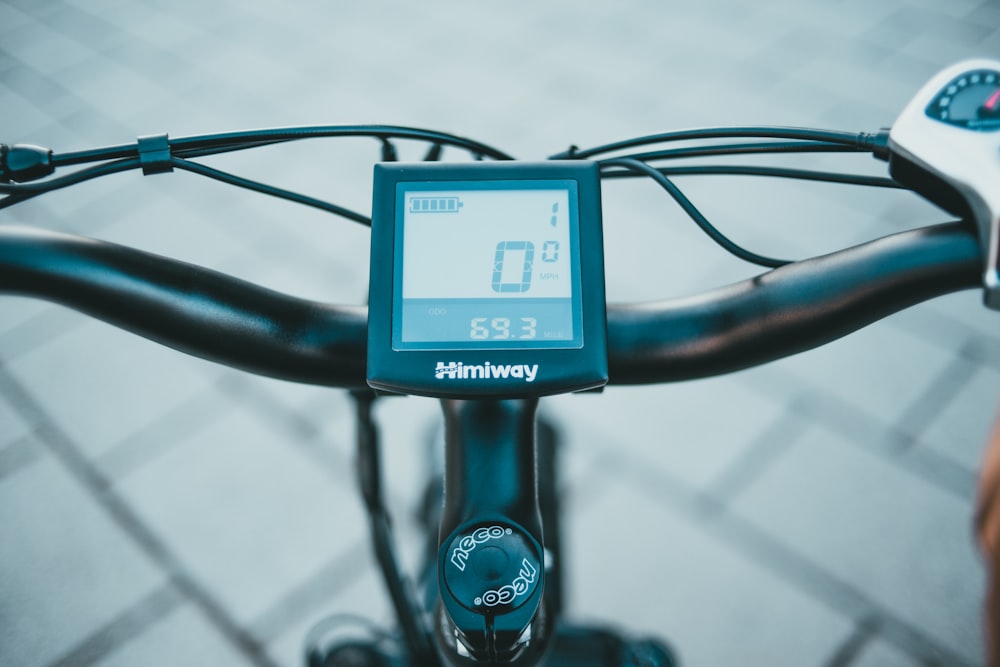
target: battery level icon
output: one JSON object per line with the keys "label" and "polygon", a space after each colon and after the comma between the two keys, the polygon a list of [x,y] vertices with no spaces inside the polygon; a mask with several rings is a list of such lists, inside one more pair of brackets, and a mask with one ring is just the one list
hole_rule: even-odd
{"label": "battery level icon", "polygon": [[410,199],[410,213],[425,213],[432,212],[439,213],[443,212],[447,213],[450,212],[457,213],[463,204],[459,197],[451,196],[447,197],[415,196]]}

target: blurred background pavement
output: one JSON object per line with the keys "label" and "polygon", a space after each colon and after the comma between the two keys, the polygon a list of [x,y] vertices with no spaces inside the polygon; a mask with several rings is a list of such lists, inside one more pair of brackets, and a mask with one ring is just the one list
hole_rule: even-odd
{"label": "blurred background pavement", "polygon": [[[375,123],[428,127],[474,138],[526,159],[649,133],[697,126],[769,124],[870,131],[886,126],[927,77],[959,58],[1000,55],[1000,4],[994,0],[865,0],[512,2],[7,0],[0,2],[0,141],[37,143],[62,152],[125,142],[164,130],[175,136],[277,125]],[[543,408],[564,428],[570,616],[665,636],[688,665],[912,666],[981,664],[979,609],[984,579],[970,532],[976,468],[1000,395],[998,316],[981,308],[979,294],[963,293],[921,305],[816,351],[720,379],[551,399]],[[374,569],[353,478],[351,407],[342,393],[254,377],[182,355],[59,307],[15,297],[0,298],[0,664],[21,667],[79,665],[300,665],[305,632],[329,613],[352,613],[391,623],[390,610]],[[369,236],[361,226],[179,172],[147,179],[134,172],[75,187],[4,211],[0,222],[90,235],[201,264],[297,295],[336,302],[364,302]],[[680,182],[712,222],[757,251],[797,258],[948,217],[911,195],[838,186],[717,177]],[[718,251],[650,182],[604,186],[609,298],[630,301],[694,294],[759,272]],[[375,141],[345,139],[220,156],[212,164],[368,212]],[[418,550],[413,517],[437,405],[409,397],[381,402],[388,484],[408,568]],[[868,158],[827,157],[809,163],[878,174],[885,166]]]}

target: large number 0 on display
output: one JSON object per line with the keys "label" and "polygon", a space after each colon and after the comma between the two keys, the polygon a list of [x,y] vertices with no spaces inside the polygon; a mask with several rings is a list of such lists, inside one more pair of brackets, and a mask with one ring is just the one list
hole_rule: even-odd
{"label": "large number 0 on display", "polygon": [[[492,290],[500,293],[515,292],[523,293],[530,289],[532,278],[534,254],[534,244],[529,241],[503,241],[497,244],[496,248],[492,278]],[[507,277],[515,277],[513,281],[504,281],[504,270],[508,252],[521,252],[523,259],[521,271]]]}
{"label": "large number 0 on display", "polygon": [[[532,283],[535,248],[531,241],[502,241],[497,244],[494,259],[492,282],[492,289],[497,293],[514,292],[528,292]],[[523,251],[521,269],[519,280],[509,281],[504,281],[505,262],[509,251]],[[543,245],[541,256],[542,261],[548,263],[554,263],[558,261],[559,253],[559,241],[546,241]]]}

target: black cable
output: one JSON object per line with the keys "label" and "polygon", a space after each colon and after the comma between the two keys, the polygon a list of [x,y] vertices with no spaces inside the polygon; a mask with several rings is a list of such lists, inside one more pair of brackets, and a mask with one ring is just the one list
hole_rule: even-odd
{"label": "black cable", "polygon": [[463,148],[473,154],[500,160],[510,160],[515,159],[500,150],[479,142],[450,134],[416,128],[397,126],[362,125],[358,126],[308,126],[252,130],[185,137],[170,140],[172,152],[194,149],[201,150],[218,147],[226,147],[230,150],[239,150],[242,145],[249,147],[258,144],[317,138],[345,137],[350,136],[370,137],[382,140],[391,138],[420,140]]}
{"label": "black cable", "polygon": [[0,209],[6,208],[15,205],[32,198],[43,193],[36,193],[34,194],[21,194],[17,195],[13,194],[7,196],[0,199]]}
{"label": "black cable", "polygon": [[52,178],[47,180],[28,183],[0,183],[0,193],[13,194],[41,194],[52,190],[56,190],[88,180],[140,167],[140,160],[136,157],[106,163],[75,171],[60,177]]}
{"label": "black cable", "polygon": [[[335,204],[233,175],[223,171],[175,157],[171,162],[175,167],[230,184],[317,208],[368,226],[372,223],[369,217]],[[7,197],[0,199],[0,209],[9,207],[45,193],[104,176],[137,168],[141,166],[139,158],[128,158],[79,170],[64,176],[40,182],[21,184],[0,184],[0,193],[8,193]]]}
{"label": "black cable", "polygon": [[[384,147],[391,147],[390,138],[409,139],[428,142],[432,145],[426,159],[438,159],[443,146],[454,146],[467,150],[477,161],[487,157],[499,160],[514,160],[511,156],[497,149],[482,143],[454,135],[424,129],[396,126],[365,125],[361,126],[303,126],[242,131],[183,137],[169,140],[170,158],[183,160],[210,155],[305,139],[353,136],[376,138]],[[9,207],[44,193],[95,178],[142,166],[139,157],[139,142],[50,155],[52,168],[111,160],[115,162],[81,170],[69,175],[35,183],[0,184],[0,194],[8,194],[0,200],[0,209]],[[369,217],[334,204],[239,177],[198,164],[174,162],[174,166],[235,185],[317,208],[370,226]]]}
{"label": "black cable", "polygon": [[733,144],[703,145],[661,150],[643,153],[626,154],[618,157],[645,161],[715,156],[724,155],[796,153],[833,153],[856,152],[856,150],[843,145],[820,142],[754,142]]}
{"label": "black cable", "polygon": [[35,183],[13,184],[0,184],[0,193],[5,193],[9,195],[0,200],[0,209],[8,207],[39,195],[97,178],[134,169],[140,166],[138,157],[114,161],[79,170],[61,177]]}
{"label": "black cable", "polygon": [[[455,135],[424,129],[399,126],[365,125],[345,126],[305,126],[261,129],[188,136],[170,139],[171,155],[178,157],[195,157],[254,148],[262,145],[317,138],[328,138],[352,136],[370,137],[384,141],[390,138],[421,140],[432,144],[449,145],[463,148],[481,160],[483,156],[501,160],[513,160],[512,156],[486,144]],[[138,156],[138,144],[126,144],[52,155],[52,160],[55,167]]]}
{"label": "black cable", "polygon": [[[890,178],[792,168],[741,165],[698,165],[696,166],[666,167],[656,167],[657,171],[666,176],[709,175],[738,175],[783,178],[896,189],[907,189]],[[638,173],[624,168],[614,170],[602,170],[601,179],[633,178],[646,177],[645,173]]]}
{"label": "black cable", "polygon": [[[267,144],[314,138],[346,136],[369,136],[380,139],[391,137],[420,140],[465,148],[475,155],[507,160],[514,159],[500,150],[472,140],[445,133],[400,126],[304,126],[296,127],[262,129],[188,136],[170,140],[172,153],[179,157],[197,157],[215,153],[248,149]],[[877,142],[877,135],[805,128],[763,126],[759,127],[703,128],[677,131],[639,137],[583,150],[574,148],[554,156],[550,159],[578,159],[638,146],[675,141],[735,137],[780,138],[842,145],[852,150],[871,151]],[[136,143],[52,155],[55,167],[112,159],[131,157],[137,154]]]}
{"label": "black cable", "polygon": [[641,161],[630,158],[613,158],[599,162],[603,166],[618,166],[648,175],[668,192],[671,196],[702,230],[719,245],[727,251],[745,261],[769,268],[776,268],[790,263],[790,261],[772,258],[756,254],[743,248],[732,241],[711,224],[695,206],[668,177],[655,168]]}
{"label": "black cable", "polygon": [[222,182],[313,207],[358,222],[367,226],[371,226],[371,219],[359,213],[332,203],[321,200],[298,193],[237,176],[211,167],[179,158],[172,158],[171,163],[174,167],[214,179]]}
{"label": "black cable", "polygon": [[284,143],[291,140],[285,141],[273,141],[249,142],[226,147],[215,147],[199,149],[198,148],[179,150],[171,150],[171,156],[188,159],[222,154]]}
{"label": "black cable", "polygon": [[750,127],[729,127],[699,128],[662,133],[629,139],[587,149],[580,149],[574,146],[568,150],[550,157],[550,159],[585,159],[598,155],[650,144],[705,139],[748,137],[779,139],[789,139],[799,141],[816,141],[853,147],[857,151],[873,151],[878,143],[878,136],[864,132],[856,133],[808,128],[765,126],[752,126]]}
{"label": "black cable", "polygon": [[413,594],[413,590],[400,568],[392,535],[391,520],[384,496],[381,468],[380,436],[373,417],[373,405],[377,397],[371,390],[351,391],[355,406],[357,475],[363,503],[367,511],[372,545],[381,574],[396,615],[408,653],[413,659],[415,664],[432,664],[433,648],[432,631]]}
{"label": "black cable", "polygon": [[53,167],[59,167],[133,157],[138,157],[137,143],[103,147],[59,154],[53,153],[52,158]]}
{"label": "black cable", "polygon": [[[53,166],[57,168],[79,164],[138,156],[138,143],[122,145],[111,146],[81,151],[53,154],[52,158]],[[193,148],[178,150],[170,150],[173,156],[185,158],[198,157],[250,149],[268,145],[284,143],[295,139],[288,138],[280,140],[253,142],[244,141],[224,146],[217,145],[207,148]]]}

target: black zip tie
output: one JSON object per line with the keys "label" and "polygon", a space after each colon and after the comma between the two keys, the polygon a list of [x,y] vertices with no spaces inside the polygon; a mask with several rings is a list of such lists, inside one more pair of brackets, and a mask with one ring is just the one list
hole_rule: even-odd
{"label": "black zip tie", "polygon": [[167,133],[152,135],[138,136],[137,145],[140,164],[144,175],[173,172],[173,167],[170,146]]}

